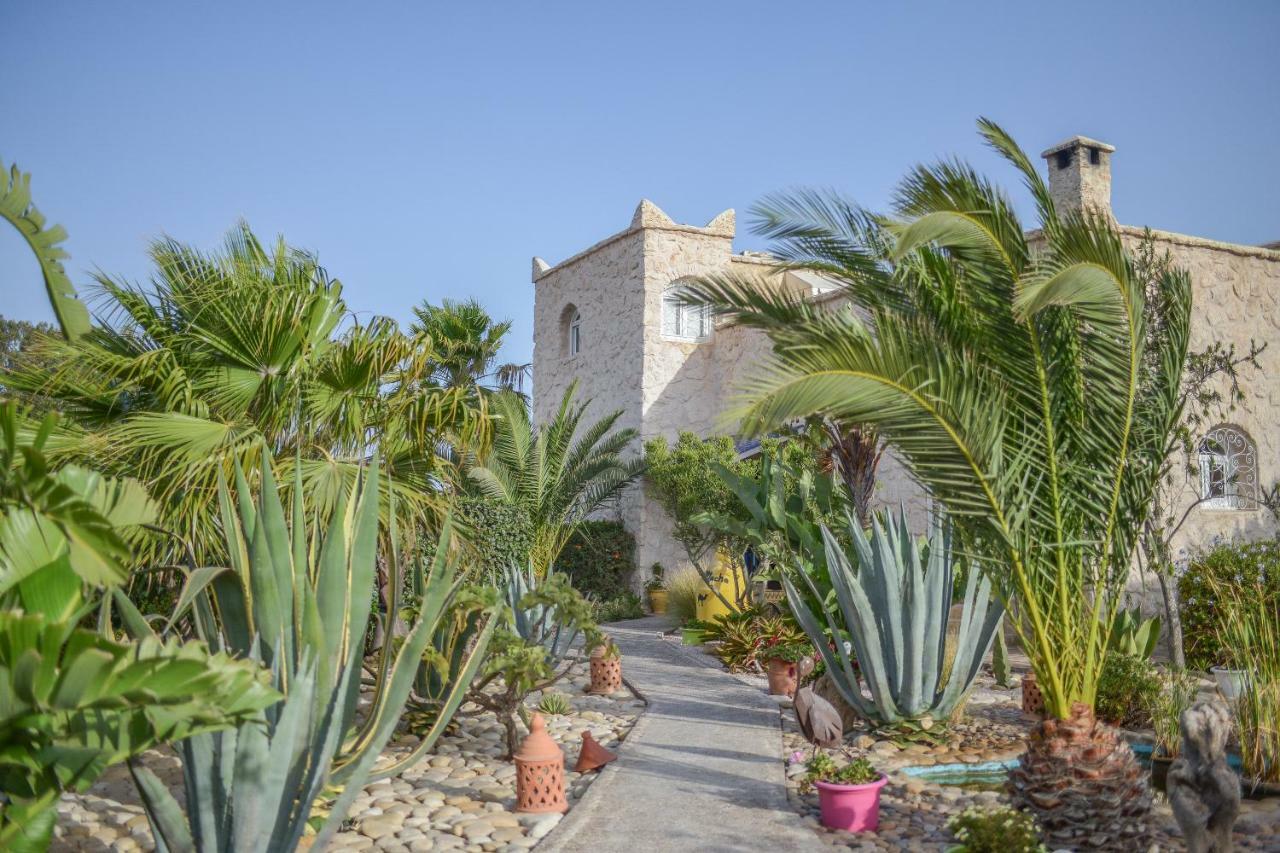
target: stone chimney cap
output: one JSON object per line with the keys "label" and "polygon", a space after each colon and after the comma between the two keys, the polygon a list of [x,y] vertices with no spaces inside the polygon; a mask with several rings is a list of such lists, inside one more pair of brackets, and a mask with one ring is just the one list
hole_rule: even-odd
{"label": "stone chimney cap", "polygon": [[1046,159],[1062,151],[1081,147],[1086,148],[1095,148],[1107,153],[1114,153],[1115,147],[1104,142],[1080,135],[1077,135],[1043,151],[1040,156]]}

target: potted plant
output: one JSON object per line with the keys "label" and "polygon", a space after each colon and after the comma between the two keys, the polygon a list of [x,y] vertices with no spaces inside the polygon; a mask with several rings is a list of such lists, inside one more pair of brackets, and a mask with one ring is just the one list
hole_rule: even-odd
{"label": "potted plant", "polygon": [[590,656],[590,683],[589,692],[593,694],[608,695],[621,690],[623,686],[620,654],[614,641],[610,638],[593,650]]}
{"label": "potted plant", "polygon": [[692,619],[685,623],[681,630],[682,645],[701,645],[705,642],[707,629],[706,623],[696,619]]}
{"label": "potted plant", "polygon": [[827,753],[816,752],[806,765],[807,773],[801,778],[801,793],[809,793],[814,787],[818,791],[821,822],[825,827],[853,832],[875,831],[878,826],[878,813],[881,788],[887,783],[887,777],[878,771],[865,759],[858,759],[840,768]]}
{"label": "potted plant", "polygon": [[1168,771],[1171,764],[1180,754],[1181,741],[1180,722],[1181,714],[1195,701],[1198,691],[1197,679],[1185,672],[1174,672],[1169,675],[1162,691],[1157,695],[1150,708],[1154,738],[1151,761],[1152,786],[1161,791],[1165,790]]}
{"label": "potted plant", "polygon": [[808,643],[792,642],[781,642],[767,645],[759,656],[767,661],[766,668],[770,695],[779,695],[794,696],[798,686],[799,670],[800,662],[811,656],[814,650]]}
{"label": "potted plant", "polygon": [[664,580],[664,568],[661,563],[655,562],[651,568],[651,578],[645,585],[652,613],[660,615],[666,613],[667,607],[667,592]]}
{"label": "potted plant", "polygon": [[1229,703],[1234,703],[1246,691],[1247,674],[1245,670],[1220,665],[1210,667],[1210,672],[1217,684],[1218,690]]}

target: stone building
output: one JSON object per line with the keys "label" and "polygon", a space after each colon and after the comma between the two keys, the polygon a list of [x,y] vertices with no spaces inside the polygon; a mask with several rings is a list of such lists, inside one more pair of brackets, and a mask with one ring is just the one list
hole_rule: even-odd
{"label": "stone building", "polygon": [[[769,342],[759,331],[716,322],[680,300],[681,286],[691,278],[727,271],[783,276],[784,285],[814,300],[839,300],[830,283],[810,273],[780,272],[768,254],[732,251],[736,220],[731,209],[701,227],[676,223],[646,199],[638,205],[629,227],[554,265],[533,258],[535,297],[533,384],[534,417],[540,422],[553,413],[569,383],[576,380],[595,417],[621,409],[620,425],[637,429],[642,440],[691,430],[702,435],[735,432],[729,414],[737,388],[769,355]],[[1197,351],[1216,339],[1244,351],[1252,342],[1276,342],[1261,354],[1261,372],[1246,371],[1248,398],[1203,437],[1198,475],[1179,478],[1175,501],[1190,512],[1174,548],[1197,548],[1222,538],[1255,538],[1275,532],[1274,516],[1259,504],[1260,493],[1280,476],[1280,245],[1248,246],[1153,230],[1156,247],[1192,274],[1195,310],[1191,347]],[[1077,136],[1045,151],[1051,193],[1060,210],[1092,209],[1113,218],[1110,201],[1112,145]],[[671,522],[656,501],[637,486],[620,501],[618,515],[638,541],[637,565],[646,567],[658,560],[670,569],[684,563],[683,552],[671,535]],[[881,464],[877,495],[882,504],[904,503],[922,528],[928,502],[891,456]],[[1117,225],[1131,250],[1142,240],[1145,228]]]}

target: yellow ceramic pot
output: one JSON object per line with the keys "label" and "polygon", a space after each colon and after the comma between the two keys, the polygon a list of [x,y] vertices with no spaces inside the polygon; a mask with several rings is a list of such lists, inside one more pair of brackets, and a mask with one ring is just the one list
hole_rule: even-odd
{"label": "yellow ceramic pot", "polygon": [[668,594],[667,589],[648,589],[648,595],[651,611],[655,614],[664,614],[667,609],[667,604]]}
{"label": "yellow ceramic pot", "polygon": [[[742,568],[730,568],[722,558],[719,562],[717,574],[711,578],[723,597],[731,603],[735,602],[735,597],[740,590],[744,595],[747,589],[745,574]],[[702,621],[710,621],[717,616],[726,615],[736,609],[727,607],[722,599],[708,589],[698,594],[696,609],[696,618]],[[737,577],[737,585],[735,586],[734,577],[735,573]]]}

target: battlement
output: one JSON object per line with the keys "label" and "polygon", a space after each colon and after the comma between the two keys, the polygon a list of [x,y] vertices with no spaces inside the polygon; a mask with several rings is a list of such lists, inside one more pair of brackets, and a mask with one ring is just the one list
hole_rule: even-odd
{"label": "battlement", "polygon": [[590,246],[555,265],[551,265],[536,255],[532,260],[532,281],[536,283],[551,272],[562,270],[598,252],[602,249],[618,241],[647,230],[689,233],[732,241],[736,231],[736,218],[734,209],[725,210],[702,227],[677,223],[649,199],[642,199],[637,206],[628,227]]}

